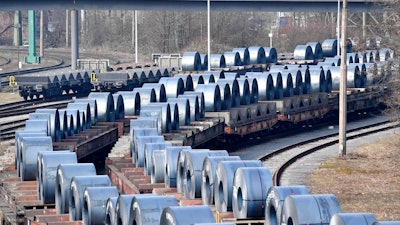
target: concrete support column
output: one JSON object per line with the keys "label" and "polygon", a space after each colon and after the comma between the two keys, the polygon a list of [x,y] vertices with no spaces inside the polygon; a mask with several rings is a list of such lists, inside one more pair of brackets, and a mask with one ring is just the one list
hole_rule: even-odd
{"label": "concrete support column", "polygon": [[78,34],[79,34],[78,14],[76,9],[72,9],[74,10],[71,10],[71,68],[72,70],[76,70],[77,68],[77,61],[79,57],[79,38]]}
{"label": "concrete support column", "polygon": [[28,49],[28,54],[25,58],[25,63],[40,63],[40,57],[37,56],[36,51],[36,15],[34,10],[29,10],[28,13],[28,30],[29,28],[28,35],[29,46]]}
{"label": "concrete support column", "polygon": [[15,11],[14,16],[14,46],[21,46],[22,44],[22,25],[21,21],[22,19],[21,12],[19,11]]}

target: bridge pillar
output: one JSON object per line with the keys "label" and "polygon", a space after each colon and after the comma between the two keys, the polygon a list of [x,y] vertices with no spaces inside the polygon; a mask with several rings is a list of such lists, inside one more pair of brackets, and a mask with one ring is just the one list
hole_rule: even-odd
{"label": "bridge pillar", "polygon": [[16,46],[17,47],[22,45],[22,25],[21,21],[22,19],[21,12],[19,11],[15,11],[14,16],[14,37],[13,42],[15,47]]}
{"label": "bridge pillar", "polygon": [[77,65],[77,61],[79,57],[79,39],[78,35],[79,33],[78,14],[76,9],[72,9],[74,10],[71,10],[71,68],[72,70],[76,70]]}
{"label": "bridge pillar", "polygon": [[36,23],[35,17],[36,15],[34,10],[29,10],[28,13],[28,30],[29,28],[28,35],[28,39],[29,45],[28,50],[28,54],[29,55],[25,56],[25,63],[40,63],[40,56],[39,58],[36,54]]}

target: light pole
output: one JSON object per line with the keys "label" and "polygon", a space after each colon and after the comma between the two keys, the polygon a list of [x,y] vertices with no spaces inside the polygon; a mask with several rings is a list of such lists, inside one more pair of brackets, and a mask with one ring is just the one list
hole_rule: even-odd
{"label": "light pole", "polygon": [[337,54],[339,57],[340,53],[340,46],[339,48],[340,44],[340,0],[338,0],[337,16],[337,25],[336,29],[337,33]]}

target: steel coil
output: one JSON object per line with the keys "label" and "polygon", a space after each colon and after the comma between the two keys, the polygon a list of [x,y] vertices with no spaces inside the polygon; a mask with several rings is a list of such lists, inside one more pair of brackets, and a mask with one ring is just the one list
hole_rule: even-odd
{"label": "steel coil", "polygon": [[69,129],[70,131],[71,129],[71,135],[76,134],[77,134],[82,130],[81,125],[81,118],[79,110],[75,109],[67,109],[66,112],[68,118],[68,115],[71,119],[68,125],[70,126]]}
{"label": "steel coil", "polygon": [[87,129],[87,125],[85,112],[83,111],[79,111],[80,124],[80,128],[79,132],[83,131],[83,130]]}
{"label": "steel coil", "polygon": [[133,198],[137,195],[131,194],[125,194],[123,195],[119,195],[116,206],[116,211],[117,219],[116,224],[124,225],[128,225],[130,220],[131,220],[130,208],[131,208]]}
{"label": "steel coil", "polygon": [[115,120],[115,113],[114,108],[115,110],[113,99],[111,94],[110,93],[100,92],[91,92],[88,96],[89,99],[94,99],[97,101],[98,111],[98,121],[103,122],[114,122]]}
{"label": "steel coil", "polygon": [[296,68],[292,69],[288,69],[288,72],[291,73],[293,81],[293,94],[296,95],[302,95],[303,93],[303,80],[301,70],[299,68]]}
{"label": "steel coil", "polygon": [[57,214],[61,214],[68,213],[69,208],[70,188],[71,181],[74,176],[96,175],[95,167],[93,163],[79,163],[77,164],[60,164],[57,169],[56,179],[55,202]]}
{"label": "steel coil", "polygon": [[202,67],[201,62],[201,58],[199,53],[197,52],[184,52],[182,59],[182,70],[185,71],[196,71],[201,70]]}
{"label": "steel coil", "polygon": [[366,52],[357,52],[357,56],[358,56],[359,63],[367,63],[367,56]]}
{"label": "steel coil", "polygon": [[314,58],[314,59],[318,60],[319,59],[323,59],[323,52],[321,44],[318,42],[310,42],[306,43],[306,45],[311,47]]}
{"label": "steel coil", "polygon": [[20,177],[21,173],[21,169],[20,167],[22,159],[21,140],[22,137],[46,137],[47,135],[48,134],[43,131],[37,131],[39,132],[33,131],[21,130],[17,130],[15,133],[15,148],[14,161],[17,173],[17,176]]}
{"label": "steel coil", "polygon": [[67,137],[71,135],[71,131],[69,130],[68,121],[68,120],[72,119],[69,117],[71,116],[67,117],[66,112],[65,110],[58,110],[59,114],[60,127],[61,139],[65,139]]}
{"label": "steel coil", "polygon": [[179,206],[177,199],[173,196],[158,196],[152,195],[154,196],[144,195],[136,195],[132,201],[130,209],[130,215],[131,215],[130,219],[129,224],[150,225],[159,225],[162,212],[165,208],[173,206]]}
{"label": "steel coil", "polygon": [[265,53],[264,48],[257,46],[252,46],[248,48],[250,61],[250,64],[265,64],[266,62],[266,57]]}
{"label": "steel coil", "polygon": [[87,187],[84,192],[82,218],[85,225],[103,224],[106,218],[106,206],[108,199],[112,197],[116,197],[119,195],[118,190],[114,185],[109,187]]}
{"label": "steel coil", "polygon": [[[230,89],[229,90],[230,96],[226,96],[226,97],[231,100],[225,101],[225,90],[223,90],[223,94],[220,95],[223,96],[224,96],[222,100],[222,109],[229,109],[232,107],[239,107],[240,105],[240,94],[238,81],[235,79],[219,79],[217,83],[220,87],[221,92],[222,92],[222,89],[227,89],[227,85]],[[229,101],[230,105],[228,106],[227,104]],[[222,87],[224,87],[225,85],[225,88],[221,88]]]}
{"label": "steel coil", "polygon": [[[194,225],[221,225],[221,223],[193,223],[195,224],[191,224]],[[236,225],[236,223],[223,222],[222,225]]]}
{"label": "steel coil", "polygon": [[228,83],[224,83],[226,84],[218,84],[220,88],[221,94],[221,109],[224,110],[230,110],[231,108],[232,102],[231,89]]}
{"label": "steel coil", "polygon": [[29,119],[25,121],[25,131],[36,132],[43,132],[48,136],[51,138],[50,134],[50,130],[48,128],[48,120],[29,120]]}
{"label": "steel coil", "polygon": [[367,62],[371,63],[375,62],[380,61],[379,56],[379,51],[375,50],[366,50],[365,53],[366,51],[366,56]]}
{"label": "steel coil", "polygon": [[273,100],[274,98],[274,86],[272,77],[269,73],[253,72],[247,72],[245,75],[246,77],[256,79],[258,83],[258,99],[263,101],[268,100]]}
{"label": "steel coil", "polygon": [[204,160],[203,162],[201,175],[202,177],[202,183],[201,190],[202,200],[204,205],[213,205],[214,203],[214,191],[215,177],[215,173],[217,166],[217,164],[221,161],[235,161],[240,160],[240,156],[207,156]]}
{"label": "steel coil", "polygon": [[42,152],[39,152],[38,157],[38,172],[37,176],[38,196],[42,203],[43,204],[55,204],[55,196],[56,180],[57,168],[59,164],[72,164],[77,163],[77,158],[76,153],[72,152],[62,151],[53,152],[55,151],[46,151]]}
{"label": "steel coil", "polygon": [[248,48],[235,48],[231,51],[234,52],[238,52],[240,56],[241,61],[241,65],[243,66],[248,65],[250,65],[250,57]]}
{"label": "steel coil", "polygon": [[[81,130],[84,130],[90,128],[91,124],[91,114],[90,107],[89,103],[77,103],[73,102],[75,103],[68,103],[67,107],[67,111],[69,109],[74,109],[79,110],[80,116],[80,124]],[[84,121],[86,123],[81,123]],[[84,115],[84,117],[81,116]]]}
{"label": "steel coil", "polygon": [[282,74],[279,72],[272,72],[270,74],[272,78],[274,86],[274,99],[282,99],[283,97],[283,85]]}
{"label": "steel coil", "polygon": [[218,84],[212,83],[214,84],[200,84],[196,87],[195,91],[198,92],[203,92],[205,101],[204,109],[208,112],[217,112],[221,111],[221,99],[220,90]]}
{"label": "steel coil", "polygon": [[330,221],[330,225],[351,225],[355,224],[360,225],[371,225],[376,223],[377,221],[373,213],[339,213],[334,215],[333,215]]}
{"label": "steel coil", "polygon": [[188,92],[184,92],[183,96],[187,96],[194,95],[198,97],[199,109],[199,114],[200,118],[204,118],[205,116],[205,102],[204,93],[202,92],[194,92],[186,91]]}
{"label": "steel coil", "polygon": [[225,77],[225,72],[222,70],[218,70],[214,71],[204,71],[203,73],[203,77],[204,75],[208,76],[210,74],[214,75],[212,77],[213,80],[209,80],[209,83],[214,83],[218,82],[219,79],[224,79]]}
{"label": "steel coil", "polygon": [[261,161],[257,160],[243,160],[241,161],[222,161],[218,163],[215,175],[215,183],[216,183],[214,191],[215,205],[217,211],[222,212],[232,211],[232,199],[233,187],[234,175],[237,169],[241,167],[262,167]]}
{"label": "steel coil", "polygon": [[329,57],[325,58],[324,62],[327,63],[333,63],[335,67],[336,66],[340,66],[341,64],[341,60],[340,56],[337,56],[333,57]]}
{"label": "steel coil", "polygon": [[185,86],[182,78],[178,77],[164,77],[159,80],[159,83],[164,84],[166,91],[167,100],[169,98],[175,98],[179,95],[184,93],[183,92],[185,91]]}
{"label": "steel coil", "polygon": [[171,206],[164,209],[161,215],[160,220],[160,225],[185,225],[197,223],[211,223],[215,222],[213,214],[209,206],[184,206],[186,207],[178,206]]}
{"label": "steel coil", "polygon": [[106,216],[104,224],[107,225],[113,225],[117,224],[116,206],[118,198],[119,197],[111,197],[109,198],[108,198],[106,206]]}
{"label": "steel coil", "polygon": [[201,66],[201,70],[208,70],[208,55],[206,54],[200,54]]}
{"label": "steel coil", "polygon": [[235,72],[224,72],[224,78],[220,78],[222,79],[233,80],[240,77],[239,73]]}
{"label": "steel coil", "polygon": [[151,182],[152,184],[157,183],[164,183],[165,173],[166,172],[165,165],[166,167],[165,163],[166,157],[165,158],[166,149],[162,150],[154,150],[151,157],[152,166],[151,171]]}
{"label": "steel coil", "polygon": [[[140,115],[139,119],[144,120],[148,120],[155,124],[152,126],[157,129],[159,136],[162,132],[162,117],[161,119],[162,114],[162,110],[159,108],[160,109],[144,110],[143,109],[140,111]],[[133,149],[132,147],[131,149]]]}
{"label": "steel coil", "polygon": [[133,153],[132,158],[135,158],[135,161],[136,167],[144,167],[144,159],[145,149],[145,145],[149,143],[164,143],[164,136],[140,136],[136,137],[136,142],[137,144],[135,148],[137,150]]}
{"label": "steel coil", "polygon": [[225,58],[224,55],[220,54],[211,54],[210,58],[209,56],[210,64],[211,68],[225,68],[226,66]]}
{"label": "steel coil", "polygon": [[283,96],[286,97],[292,97],[294,94],[293,81],[292,74],[287,70],[285,70],[281,72],[282,77],[283,91]]}
{"label": "steel coil", "polygon": [[331,72],[329,68],[328,67],[325,71],[325,92],[330,93],[331,93],[332,89],[332,77]]}
{"label": "steel coil", "polygon": [[337,39],[327,39],[325,40],[324,40],[321,46],[322,48],[323,56],[326,57],[333,57],[337,55],[337,50],[338,46]]}
{"label": "steel coil", "polygon": [[151,175],[151,171],[153,167],[152,156],[154,151],[157,150],[165,150],[167,146],[168,147],[172,146],[173,145],[169,142],[160,142],[156,143],[145,143],[144,148],[144,153],[143,157],[144,165],[144,175]]}
{"label": "steel coil", "polygon": [[250,92],[250,103],[258,103],[259,90],[258,83],[258,82],[256,78],[250,78],[246,77],[247,81],[248,80]]}
{"label": "steel coil", "polygon": [[[51,137],[52,130],[51,132],[50,122],[51,124],[50,115],[47,113],[29,113],[28,117],[28,121],[47,121],[47,125],[46,129],[48,132],[47,131],[48,136],[49,136],[53,139],[52,135]],[[41,125],[40,127],[42,127]]]}
{"label": "steel coil", "polygon": [[140,106],[141,110],[145,105],[156,102],[156,94],[154,89],[152,88],[134,88],[132,92],[134,93],[138,93],[140,100]]}
{"label": "steel coil", "polygon": [[193,91],[193,80],[191,75],[189,74],[175,74],[177,75],[173,75],[175,76],[173,77],[180,78],[183,80],[184,86],[184,90],[187,91]]}
{"label": "steel coil", "polygon": [[165,85],[161,83],[145,83],[141,86],[144,88],[150,88],[154,89],[156,97],[156,102],[166,102],[167,97],[166,96],[166,92]]}
{"label": "steel coil", "polygon": [[236,78],[237,81],[239,86],[240,100],[241,98],[240,103],[242,105],[250,105],[251,101],[251,95],[249,81],[245,78]]}
{"label": "steel coil", "polygon": [[124,103],[125,116],[135,116],[140,115],[141,106],[140,95],[139,93],[130,91],[118,91],[120,92],[116,92],[121,95],[123,99]]}
{"label": "steel coil", "polygon": [[235,173],[234,178],[233,184],[232,201],[232,207],[235,218],[239,219],[250,218],[257,218],[264,217],[265,200],[267,196],[267,191],[272,185],[272,177],[271,173],[269,169],[264,167],[259,167],[255,168],[238,168]]}
{"label": "steel coil", "polygon": [[285,198],[283,206],[282,213],[281,223],[290,223],[294,225],[307,224],[329,224],[332,217],[336,214],[341,212],[340,205],[338,200],[335,195],[329,194],[320,194],[318,195],[290,195]]}
{"label": "steel coil", "polygon": [[303,94],[310,94],[311,92],[311,82],[310,73],[308,68],[300,68],[299,70],[301,71],[303,84]]}
{"label": "steel coil", "polygon": [[266,63],[277,63],[277,52],[275,48],[271,47],[264,47],[264,50],[266,59]]}
{"label": "steel coil", "polygon": [[172,129],[172,123],[170,103],[153,103],[143,107],[143,110],[157,110],[161,109],[161,121],[162,123],[161,128],[163,133],[169,133]]}
{"label": "steel coil", "polygon": [[[187,150],[185,149],[181,149],[183,150],[179,150],[179,151],[176,163],[176,182],[177,192],[179,193],[183,193],[184,189],[184,179],[186,179],[185,174],[185,163],[186,151],[191,151],[192,149]],[[198,150],[197,148],[196,151]],[[204,148],[203,150],[205,150]],[[171,170],[170,172],[172,172]]]}
{"label": "steel coil", "polygon": [[295,47],[294,54],[294,59],[299,60],[313,60],[314,58],[313,52],[311,47],[307,45],[298,45]]}
{"label": "steel coil", "polygon": [[45,108],[47,109],[36,109],[35,113],[46,113],[50,115],[50,128],[52,140],[57,142],[61,140],[60,123],[59,118],[59,114],[58,109],[51,109]]}
{"label": "steel coil", "polygon": [[[113,98],[115,110],[115,119],[118,120],[124,119],[125,115],[124,114],[124,104],[122,96],[118,93],[112,94]],[[92,123],[87,123],[90,124]],[[90,116],[89,117],[90,119]]]}
{"label": "steel coil", "polygon": [[179,111],[178,104],[176,103],[171,102],[167,102],[167,104],[170,104],[171,116],[171,129],[174,130],[179,130],[179,125],[180,127],[179,120],[180,122]]}
{"label": "steel coil", "polygon": [[84,192],[87,187],[107,187],[111,186],[111,182],[110,178],[106,175],[94,175],[89,176],[74,176],[71,181],[70,187],[69,204],[69,213],[70,221],[82,220],[82,215]]}
{"label": "steel coil", "polygon": [[281,72],[282,71],[286,69],[287,65],[271,65],[268,70],[268,72],[273,73]]}
{"label": "steel coil", "polygon": [[347,87],[350,88],[360,88],[362,85],[362,73],[361,68],[357,65],[359,64],[352,64],[347,66]]}
{"label": "steel coil", "polygon": [[204,81],[204,85],[205,84],[215,83],[216,79],[213,73],[203,73],[202,76]]}
{"label": "steel coil", "polygon": [[200,198],[201,196],[202,177],[201,173],[204,159],[208,156],[230,156],[226,150],[212,150],[214,151],[206,150],[197,150],[195,151],[189,151],[185,152],[184,173],[185,173],[183,181],[183,191],[185,199],[191,199]]}
{"label": "steel coil", "polygon": [[265,207],[265,225],[272,225],[281,224],[281,217],[283,205],[285,198],[290,195],[297,195],[308,194],[308,190],[307,190],[306,186],[271,186],[268,191],[267,194],[266,202]]}
{"label": "steel coil", "polygon": [[320,68],[319,68],[311,67],[313,68],[309,68],[311,85],[311,93],[316,93],[325,92],[325,77],[324,70]]}
{"label": "steel coil", "polygon": [[198,121],[200,118],[199,100],[199,97],[196,95],[183,95],[185,94],[177,96],[180,99],[185,99],[189,102],[190,112],[190,121]]}
{"label": "steel coil", "polygon": [[391,58],[391,50],[388,48],[382,48],[380,49],[379,50],[379,61],[389,61],[387,60]]}
{"label": "steel coil", "polygon": [[359,63],[358,59],[358,55],[357,57],[356,53],[347,53],[346,60],[347,65],[351,64],[352,63]]}
{"label": "steel coil", "polygon": [[204,84],[204,78],[202,74],[193,74],[191,75],[193,84],[193,90],[195,90],[198,84]]}
{"label": "steel coil", "polygon": [[21,152],[20,173],[22,181],[26,181],[35,180],[37,175],[38,166],[37,159],[38,153],[41,151],[53,151],[52,139],[48,136],[43,137],[41,136],[24,136],[20,138],[20,148]]}
{"label": "steel coil", "polygon": [[[165,177],[164,179],[166,188],[172,188],[177,187],[176,181],[177,177],[178,165],[178,157],[180,156],[180,152],[183,151],[187,151],[191,149],[191,147],[189,146],[175,146],[171,147],[167,147],[166,149],[165,158]],[[183,165],[184,159],[182,159],[182,164],[179,165]],[[184,154],[182,154],[183,158]]]}
{"label": "steel coil", "polygon": [[[131,119],[130,122],[130,130],[129,134],[130,144],[130,154],[132,157],[132,154],[135,150],[135,131],[136,129],[145,128],[156,128],[156,132],[157,135],[161,135],[161,122],[160,124],[157,118],[149,117],[140,117],[137,119]],[[155,134],[155,133],[153,134],[154,136]]]}
{"label": "steel coil", "polygon": [[168,102],[171,104],[176,104],[178,108],[179,120],[179,125],[182,126],[189,126],[191,121],[191,115],[190,108],[190,104],[188,99],[178,98],[168,98]]}
{"label": "steel coil", "polygon": [[80,103],[88,103],[90,107],[91,117],[91,121],[92,125],[97,125],[98,121],[98,114],[97,101],[94,99],[90,99],[84,98],[86,99],[75,99],[75,101],[73,102]]}
{"label": "steel coil", "polygon": [[240,54],[237,52],[225,52],[224,54],[226,67],[237,66],[241,66],[241,61]]}

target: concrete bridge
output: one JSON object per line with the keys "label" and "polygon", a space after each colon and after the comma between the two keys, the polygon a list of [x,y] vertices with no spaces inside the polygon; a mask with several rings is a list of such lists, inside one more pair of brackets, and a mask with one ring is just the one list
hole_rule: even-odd
{"label": "concrete bridge", "polygon": [[[1,0],[0,5],[0,10],[19,10],[42,9],[93,9],[116,10],[118,9],[137,10],[206,10],[207,0],[16,0]],[[236,11],[261,11],[272,12],[276,11],[285,12],[293,11],[310,12],[336,12],[338,0],[211,0],[211,10]],[[376,4],[377,0],[348,0],[348,12],[364,12],[379,11],[383,9]]]}

